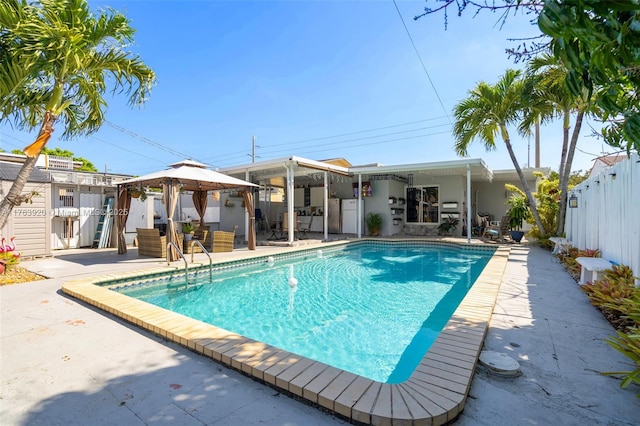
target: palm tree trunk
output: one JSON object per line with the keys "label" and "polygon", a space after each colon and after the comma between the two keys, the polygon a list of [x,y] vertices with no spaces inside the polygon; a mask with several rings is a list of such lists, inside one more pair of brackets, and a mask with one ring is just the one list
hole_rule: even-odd
{"label": "palm tree trunk", "polygon": [[562,189],[565,184],[565,179],[569,176],[564,172],[567,168],[567,155],[569,143],[570,115],[570,111],[565,108],[563,111],[563,142],[561,156],[558,173],[559,175],[560,204],[556,218],[555,228],[553,231],[555,235],[559,235],[560,223],[560,213],[564,199],[562,193]]}
{"label": "palm tree trunk", "polygon": [[9,191],[7,195],[0,204],[0,229],[2,229],[6,224],[13,208],[19,205],[23,202],[22,191],[37,161],[37,157],[33,158],[27,157]]}
{"label": "palm tree trunk", "polygon": [[557,220],[556,235],[561,235],[564,231],[565,219],[567,203],[568,186],[572,163],[578,138],[583,120],[585,112],[581,110],[577,113],[576,121],[571,138],[571,142],[568,150],[566,162],[563,173],[560,177],[561,189],[560,187],[561,194],[560,205]]}
{"label": "palm tree trunk", "polygon": [[[529,202],[529,206],[532,214],[539,229],[541,234],[544,235],[546,232],[542,224],[537,208],[536,204],[524,175],[521,169],[513,151],[512,145],[510,144],[510,140],[507,136],[504,141],[508,151],[517,173],[520,178],[523,188]],[[504,135],[506,131],[504,128],[503,135]]]}
{"label": "palm tree trunk", "polygon": [[560,177],[560,185],[562,185],[562,178],[564,175],[564,171],[566,167],[566,160],[569,141],[570,117],[570,112],[567,110],[563,110],[563,143],[562,147],[561,158],[558,172]]}
{"label": "palm tree trunk", "polygon": [[[21,194],[27,182],[29,177],[37,162],[38,156],[40,152],[46,143],[46,139],[45,141],[34,156],[27,156],[19,172],[8,193],[0,204],[0,229],[4,228],[7,222],[13,208],[24,202],[25,197]],[[50,135],[53,131],[53,125],[58,117],[47,110],[38,137],[32,146],[45,134]]]}

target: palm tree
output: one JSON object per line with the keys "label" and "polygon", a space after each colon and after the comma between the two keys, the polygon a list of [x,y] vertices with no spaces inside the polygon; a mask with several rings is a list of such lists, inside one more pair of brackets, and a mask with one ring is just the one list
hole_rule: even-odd
{"label": "palm tree", "polygon": [[546,233],[540,219],[533,196],[512,148],[508,127],[514,125],[519,125],[522,121],[525,105],[523,101],[521,72],[516,70],[508,70],[494,86],[481,81],[470,93],[469,97],[459,102],[454,108],[455,121],[454,125],[455,149],[458,156],[467,156],[468,148],[472,141],[478,138],[482,141],[487,151],[496,150],[496,137],[499,132],[506,147],[520,180],[530,206],[531,212],[541,233]]}
{"label": "palm tree", "polygon": [[[568,70],[557,58],[549,54],[545,54],[531,60],[528,65],[524,86],[523,95],[529,106],[521,126],[521,131],[528,127],[537,114],[544,122],[560,116],[563,122],[563,141],[559,169],[561,198],[556,223],[555,235],[560,235],[564,230],[564,220],[566,212],[568,187],[572,163],[578,138],[585,115],[588,111],[588,103],[585,98],[578,98],[571,94],[566,84]],[[570,139],[569,137],[572,114],[577,116]]]}
{"label": "palm tree", "polygon": [[12,208],[30,197],[21,193],[40,153],[53,133],[56,122],[62,123],[64,130],[62,137],[69,138],[93,133],[101,127],[107,105],[103,96],[109,85],[112,92],[129,94],[129,105],[141,105],[147,98],[155,81],[155,73],[136,56],[124,50],[133,40],[134,31],[125,15],[112,10],[101,11],[98,17],[94,15],[85,0],[43,0],[34,4],[21,0],[2,0],[0,8],[0,122],[11,121],[17,128],[31,130],[40,129],[36,141],[24,149],[27,157],[9,192],[0,204],[0,230],[4,227]]}

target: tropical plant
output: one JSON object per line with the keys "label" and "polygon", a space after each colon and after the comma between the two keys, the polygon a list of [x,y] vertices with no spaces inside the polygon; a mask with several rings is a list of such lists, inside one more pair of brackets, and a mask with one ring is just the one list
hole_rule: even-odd
{"label": "tropical plant", "polygon": [[[557,216],[554,228],[546,228],[547,231],[559,236],[564,230],[564,219],[566,212],[568,189],[572,163],[583,121],[589,110],[586,91],[580,96],[573,95],[565,83],[569,72],[562,62],[550,54],[546,53],[529,61],[526,77],[524,81],[523,96],[528,107],[525,111],[523,123],[521,125],[521,132],[526,133],[539,118],[544,123],[558,117],[562,119],[563,126],[563,141],[559,166],[559,207],[556,212]],[[574,113],[576,118],[570,139],[571,120]]]}
{"label": "tropical plant", "polygon": [[[640,385],[640,327],[634,327],[627,332],[617,331],[617,336],[611,338],[606,340],[607,343],[634,362],[636,368],[634,370],[610,372],[603,373],[607,375],[619,375],[623,376],[620,387],[624,388],[634,382]],[[640,394],[635,395],[640,398]]]}
{"label": "tropical plant", "polygon": [[373,236],[377,236],[381,230],[383,222],[383,218],[381,214],[373,212],[371,212],[366,215],[365,219],[365,223],[367,227],[369,234]]}
{"label": "tropical plant", "polygon": [[195,231],[195,225],[191,222],[184,222],[182,225],[182,232],[185,234],[193,234]]}
{"label": "tropical plant", "polygon": [[475,138],[479,138],[483,143],[487,151],[496,149],[496,137],[499,132],[506,147],[520,180],[536,223],[541,232],[546,232],[539,217],[531,191],[513,150],[509,133],[508,126],[521,124],[525,107],[522,94],[522,81],[518,70],[508,70],[494,86],[483,82],[479,83],[477,87],[470,91],[470,96],[457,104],[454,109],[455,121],[454,125],[455,151],[460,156],[466,156],[470,144]]}
{"label": "tropical plant", "polygon": [[530,211],[527,200],[524,196],[513,194],[507,200],[506,204],[510,206],[507,212],[507,216],[509,217],[509,225],[511,230],[520,231],[523,225],[523,222],[530,216]]}
{"label": "tropical plant", "polygon": [[586,0],[545,0],[517,1],[509,0],[485,2],[465,0],[425,0],[436,3],[437,7],[425,7],[423,13],[414,19],[440,12],[445,13],[445,26],[447,21],[449,6],[454,7],[460,17],[469,5],[478,14],[482,9],[500,13],[500,21],[515,16],[516,11],[521,10],[528,20],[536,21],[541,32],[540,37],[534,37],[520,43],[518,47],[507,49],[508,54],[518,61],[531,58],[550,49],[555,57],[565,66],[568,72],[565,81],[566,86],[573,95],[579,97],[586,93],[588,102],[592,105],[597,105],[601,110],[599,117],[605,125],[601,132],[606,143],[614,147],[624,147],[627,151],[640,150],[640,98],[637,94],[640,83],[640,32],[638,28],[640,9],[638,0],[618,1]]}
{"label": "tropical plant", "polygon": [[449,235],[454,231],[457,229],[457,225],[459,224],[459,220],[449,215],[438,227],[438,229],[441,233],[445,235]]}
{"label": "tropical plant", "polygon": [[632,306],[624,302],[633,299],[636,294],[640,296],[640,289],[636,288],[635,283],[635,278],[630,267],[623,265],[613,265],[611,269],[605,270],[601,278],[592,282],[586,284],[581,287],[587,295],[594,306],[601,310],[607,319],[618,328],[623,328],[626,321],[624,317]]}
{"label": "tropical plant", "polygon": [[86,0],[42,0],[35,2],[16,0],[3,0],[0,5],[0,122],[11,121],[17,128],[29,130],[40,129],[36,141],[24,149],[27,158],[11,188],[0,204],[0,229],[4,226],[13,207],[20,204],[22,191],[39,155],[51,136],[57,121],[64,126],[63,138],[70,138],[93,133],[101,127],[107,105],[103,96],[110,86],[113,93],[126,93],[131,105],[140,105],[146,100],[155,81],[155,74],[138,57],[124,50],[133,42],[134,31],[125,15],[112,10],[101,11],[98,17],[94,15]]}
{"label": "tropical plant", "polygon": [[631,360],[635,364],[635,368],[627,371],[617,371],[603,373],[607,375],[623,376],[621,387],[625,387],[634,382],[640,385],[640,288],[635,286],[635,281],[639,279],[633,276],[632,270],[626,265],[615,266],[604,272],[602,278],[582,287],[593,305],[599,309],[607,319],[617,330],[617,335],[606,340],[608,344]]}

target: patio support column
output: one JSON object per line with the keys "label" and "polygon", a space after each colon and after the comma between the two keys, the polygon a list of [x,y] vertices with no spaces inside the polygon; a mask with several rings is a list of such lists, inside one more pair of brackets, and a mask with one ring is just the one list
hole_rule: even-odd
{"label": "patio support column", "polygon": [[286,165],[287,177],[287,195],[288,229],[288,243],[291,245],[294,241],[294,233],[295,229],[294,220],[294,173],[293,168],[294,166],[292,161],[288,161]]}
{"label": "patio support column", "polygon": [[362,238],[362,226],[361,219],[363,215],[362,208],[362,174],[358,174],[358,188],[357,207],[356,211],[357,217],[357,227],[358,225],[357,234],[358,239]]}
{"label": "patio support column", "polygon": [[329,194],[328,179],[328,172],[324,171],[324,188],[323,195],[324,193],[323,200],[323,224],[324,240],[328,242],[328,198]]}
{"label": "patio support column", "polygon": [[[249,211],[245,208],[245,223],[244,240],[248,242],[249,238],[249,224],[251,215]],[[250,173],[247,169],[247,171],[245,171],[245,179],[246,181],[250,181]],[[254,210],[255,212],[255,207],[257,203],[254,199]],[[252,189],[248,188],[247,191],[252,191]],[[258,201],[259,199],[259,193],[258,195]]]}
{"label": "patio support column", "polygon": [[470,166],[468,163],[466,166],[467,173],[466,176],[467,177],[466,184],[467,182],[466,189],[466,206],[467,210],[466,215],[467,222],[466,226],[467,234],[467,243],[471,243],[471,175]]}

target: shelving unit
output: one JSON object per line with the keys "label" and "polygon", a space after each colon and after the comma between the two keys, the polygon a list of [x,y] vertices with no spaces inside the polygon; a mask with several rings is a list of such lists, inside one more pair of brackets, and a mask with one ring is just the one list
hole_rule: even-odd
{"label": "shelving unit", "polygon": [[398,199],[395,197],[389,197],[389,205],[390,213],[393,225],[402,225],[404,218],[406,203],[404,199]]}

